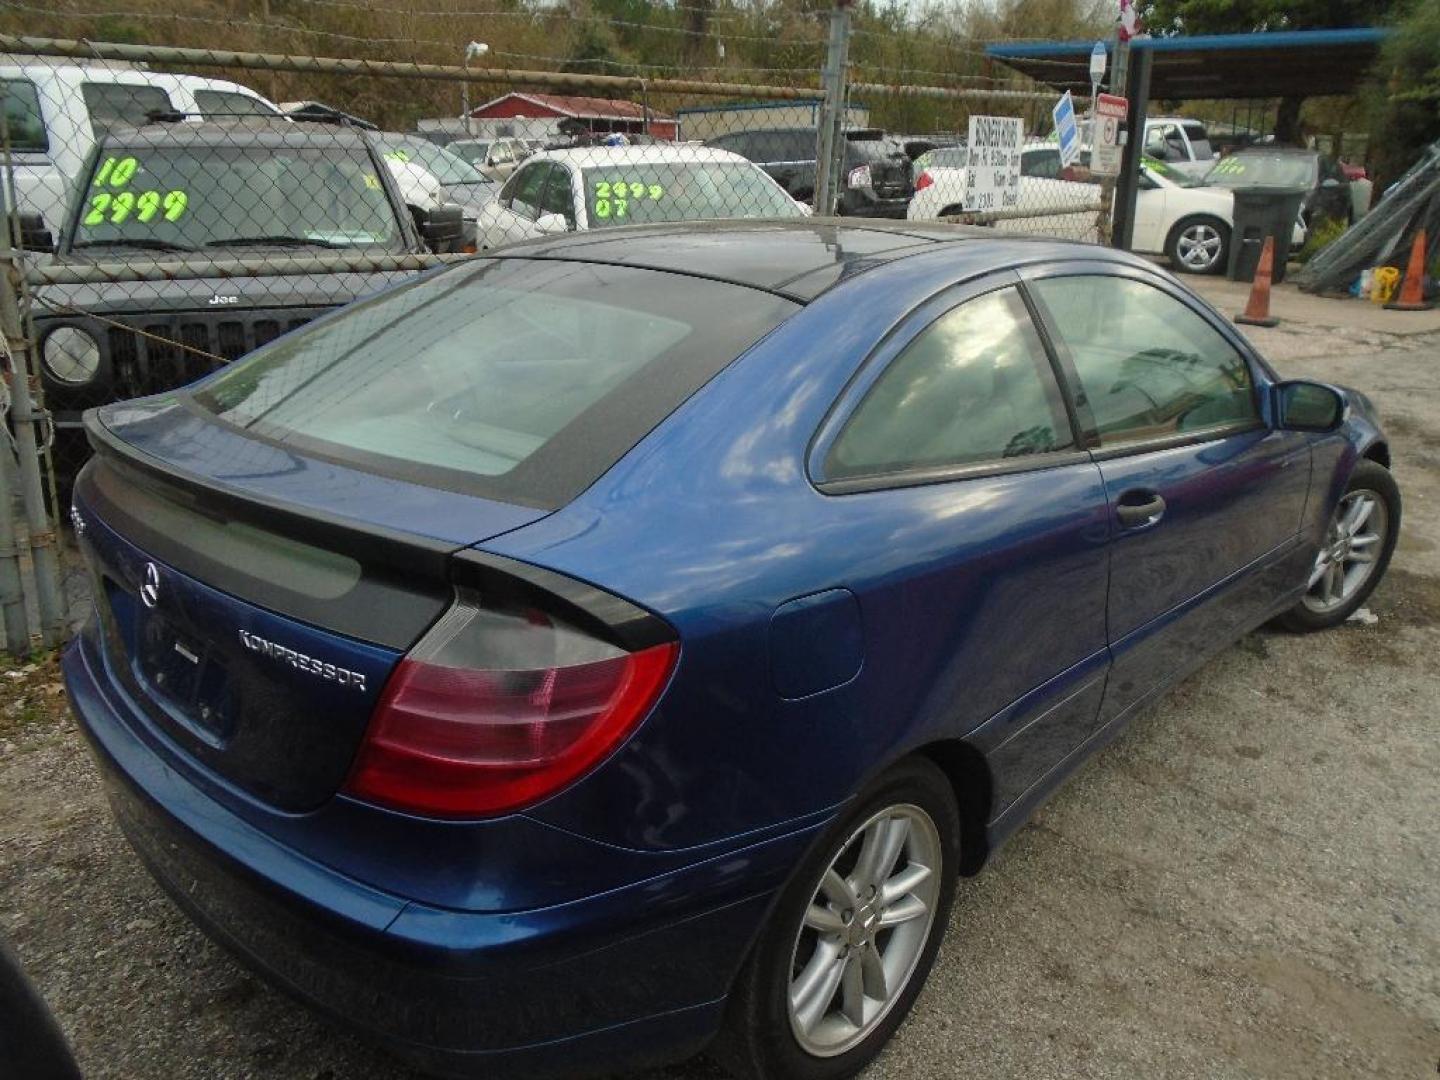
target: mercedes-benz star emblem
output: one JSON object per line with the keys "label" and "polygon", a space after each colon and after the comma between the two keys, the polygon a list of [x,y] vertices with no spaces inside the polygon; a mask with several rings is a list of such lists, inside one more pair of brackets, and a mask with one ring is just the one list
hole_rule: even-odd
{"label": "mercedes-benz star emblem", "polygon": [[160,574],[157,566],[152,562],[148,562],[145,567],[144,574],[144,579],[139,591],[142,601],[146,607],[153,608],[158,604],[160,585]]}

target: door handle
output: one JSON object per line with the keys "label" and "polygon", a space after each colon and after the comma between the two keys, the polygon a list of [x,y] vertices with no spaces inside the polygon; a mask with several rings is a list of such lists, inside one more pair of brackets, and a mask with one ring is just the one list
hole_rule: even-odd
{"label": "door handle", "polygon": [[1116,514],[1122,526],[1126,528],[1137,528],[1153,524],[1160,519],[1166,508],[1165,500],[1157,493],[1145,490],[1131,490],[1122,494],[1117,502]]}

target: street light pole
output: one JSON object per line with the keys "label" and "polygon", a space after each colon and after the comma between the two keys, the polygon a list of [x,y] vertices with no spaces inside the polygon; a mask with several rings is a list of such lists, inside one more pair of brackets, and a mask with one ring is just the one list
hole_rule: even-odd
{"label": "street light pole", "polygon": [[[462,84],[462,112],[467,137],[473,134],[469,87],[469,83],[467,79]],[[485,55],[489,50],[488,44],[471,40],[465,48],[463,66],[468,74],[470,62],[475,57]]]}

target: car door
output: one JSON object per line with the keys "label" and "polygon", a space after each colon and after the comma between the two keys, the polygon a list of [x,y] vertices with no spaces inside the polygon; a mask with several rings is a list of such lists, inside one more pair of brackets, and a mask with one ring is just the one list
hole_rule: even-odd
{"label": "car door", "polygon": [[820,490],[831,497],[835,534],[864,556],[865,573],[849,584],[860,600],[867,666],[876,663],[886,686],[903,688],[894,699],[873,704],[877,714],[921,728],[916,738],[964,737],[989,758],[995,778],[994,815],[1044,788],[1043,778],[1074,752],[1091,731],[1105,682],[1106,504],[1100,471],[1078,444],[1054,368],[1013,274],[1007,272],[936,298],[914,312],[852,382],[816,439],[810,468]]}
{"label": "car door", "polygon": [[541,197],[541,209],[543,214],[556,215],[564,219],[568,228],[573,231],[578,227],[576,188],[576,173],[570,166],[556,162],[549,162],[548,167],[548,175]]}
{"label": "car door", "polygon": [[1270,379],[1235,333],[1176,285],[1144,270],[1091,265],[1027,272],[1027,284],[1077,388],[1075,407],[1104,479],[1113,536],[1106,615],[1113,666],[1100,719],[1102,725],[1126,714],[1272,612],[1273,603],[1306,574],[1299,533],[1310,482],[1310,450],[1305,435],[1271,429],[1259,387]]}
{"label": "car door", "polygon": [[1160,252],[1164,250],[1167,216],[1167,199],[1169,190],[1152,177],[1149,171],[1142,167],[1138,176],[1132,232],[1132,250],[1148,252]]}
{"label": "car door", "polygon": [[533,163],[514,173],[505,181],[495,199],[480,208],[477,215],[477,233],[481,246],[488,248],[538,235],[533,226],[534,219],[538,216],[538,202],[545,176],[540,167],[542,163]]}

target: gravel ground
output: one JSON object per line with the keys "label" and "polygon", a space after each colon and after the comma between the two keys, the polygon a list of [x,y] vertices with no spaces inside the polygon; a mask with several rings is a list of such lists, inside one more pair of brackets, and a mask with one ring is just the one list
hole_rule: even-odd
{"label": "gravel ground", "polygon": [[[1416,1077],[1435,1074],[1440,1049],[1440,670],[1440,338],[1289,325],[1256,336],[1284,373],[1337,380],[1369,391],[1390,421],[1397,475],[1406,497],[1404,530],[1391,572],[1369,605],[1379,622],[1301,638],[1265,630],[1253,634],[1182,685],[1057,796],[980,877],[962,884],[945,948],[913,1015],[869,1078],[998,1077]],[[150,881],[109,820],[88,756],[64,715],[53,660],[0,672],[0,926],[55,1009],[88,1078],[395,1080],[413,1075],[255,980],[194,930]],[[710,1080],[721,1074],[702,1059],[643,1079]]]}

